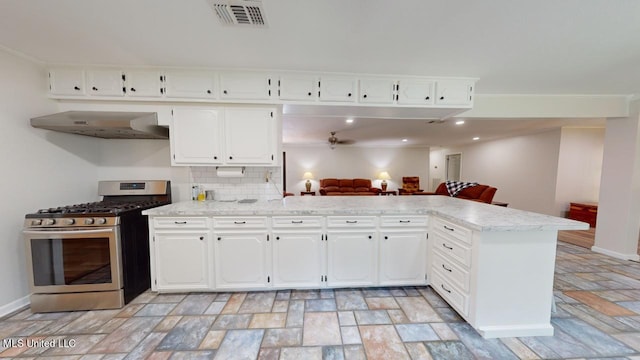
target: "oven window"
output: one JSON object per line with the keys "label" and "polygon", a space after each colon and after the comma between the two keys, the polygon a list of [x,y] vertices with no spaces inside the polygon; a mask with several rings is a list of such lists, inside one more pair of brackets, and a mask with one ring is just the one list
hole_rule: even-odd
{"label": "oven window", "polygon": [[31,239],[31,250],[34,278],[34,284],[38,286],[59,285],[99,284],[112,283],[109,238],[75,239]]}

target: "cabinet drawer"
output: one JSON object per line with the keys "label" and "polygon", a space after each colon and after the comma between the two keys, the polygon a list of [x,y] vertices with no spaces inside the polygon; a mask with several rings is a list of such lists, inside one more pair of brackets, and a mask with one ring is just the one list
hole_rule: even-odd
{"label": "cabinet drawer", "polygon": [[371,217],[365,216],[351,216],[353,217],[345,216],[328,216],[327,219],[327,226],[331,228],[351,228],[374,227],[376,224],[376,218],[372,216]]}
{"label": "cabinet drawer", "polygon": [[213,219],[214,229],[237,229],[260,228],[267,228],[268,224],[266,217],[214,217]]}
{"label": "cabinet drawer", "polygon": [[459,242],[449,238],[443,237],[438,234],[436,234],[434,241],[434,247],[441,251],[441,253],[446,260],[452,260],[456,261],[461,265],[469,269],[471,265],[471,249],[463,244]]}
{"label": "cabinet drawer", "polygon": [[272,227],[275,228],[320,228],[323,224],[322,217],[308,217],[303,216],[299,217],[272,217]]}
{"label": "cabinet drawer", "polygon": [[432,225],[434,230],[444,234],[445,237],[453,238],[463,242],[467,244],[471,245],[472,232],[471,230],[461,226],[440,218],[434,217],[432,220]]}
{"label": "cabinet drawer", "polygon": [[452,307],[458,311],[462,316],[468,316],[469,297],[461,292],[453,286],[446,280],[440,276],[439,272],[434,272],[430,283],[431,287],[443,297]]}
{"label": "cabinet drawer", "polygon": [[428,216],[381,216],[381,227],[425,227],[428,225]]}
{"label": "cabinet drawer", "polygon": [[434,272],[439,272],[441,276],[449,282],[452,283],[465,292],[468,293],[470,288],[470,277],[469,272],[448,259],[441,254],[439,250],[433,251],[433,266]]}
{"label": "cabinet drawer", "polygon": [[158,218],[154,218],[153,223],[154,228],[159,229],[175,228],[184,229],[204,229],[208,228],[208,222],[206,217],[160,217]]}

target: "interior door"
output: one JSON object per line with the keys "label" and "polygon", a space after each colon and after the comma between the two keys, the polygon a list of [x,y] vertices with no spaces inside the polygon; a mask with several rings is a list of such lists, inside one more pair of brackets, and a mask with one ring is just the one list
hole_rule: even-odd
{"label": "interior door", "polygon": [[461,172],[461,154],[450,154],[446,156],[446,180],[450,180],[459,181]]}

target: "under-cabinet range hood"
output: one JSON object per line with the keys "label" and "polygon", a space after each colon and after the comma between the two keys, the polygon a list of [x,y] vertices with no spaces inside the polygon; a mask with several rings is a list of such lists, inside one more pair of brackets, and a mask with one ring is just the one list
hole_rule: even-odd
{"label": "under-cabinet range hood", "polygon": [[153,112],[120,112],[98,111],[69,111],[30,119],[32,127],[39,128],[62,132],[108,139],[167,139],[169,135],[169,129],[158,125],[157,117],[157,113]]}

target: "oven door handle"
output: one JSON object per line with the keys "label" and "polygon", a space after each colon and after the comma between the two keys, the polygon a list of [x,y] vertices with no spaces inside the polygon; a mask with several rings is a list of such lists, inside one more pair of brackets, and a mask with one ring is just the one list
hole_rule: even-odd
{"label": "oven door handle", "polygon": [[113,232],[113,228],[103,228],[101,229],[79,230],[24,230],[23,233],[29,235],[72,235],[70,234],[77,235],[90,234],[105,233],[109,233]]}

